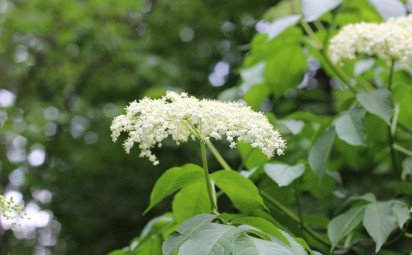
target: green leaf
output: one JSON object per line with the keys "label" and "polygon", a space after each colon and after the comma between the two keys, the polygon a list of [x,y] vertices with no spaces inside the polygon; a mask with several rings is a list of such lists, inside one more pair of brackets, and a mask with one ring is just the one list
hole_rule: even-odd
{"label": "green leaf", "polygon": [[300,243],[287,233],[284,231],[281,232],[286,236],[286,237],[288,240],[293,255],[307,255],[306,251],[305,250]]}
{"label": "green leaf", "polygon": [[365,112],[363,109],[355,108],[350,111],[339,117],[335,123],[335,129],[337,134],[339,138],[348,143],[352,145],[365,145],[365,138],[366,134],[364,125],[363,120],[364,120]]}
{"label": "green leaf", "polygon": [[363,92],[357,94],[357,99],[364,108],[367,111],[379,117],[385,121],[390,126],[390,121],[393,113],[392,104],[391,92],[385,89],[381,89],[370,92]]}
{"label": "green leaf", "polygon": [[243,97],[246,102],[252,109],[256,110],[260,110],[260,108],[262,104],[267,98],[270,94],[270,91],[268,87],[264,84],[257,84],[248,89],[247,91],[243,96]]}
{"label": "green leaf", "polygon": [[[296,255],[293,248],[289,247],[285,234],[281,233],[283,241],[268,241],[255,238],[247,235],[247,231],[254,234],[262,235],[264,233],[249,225],[242,225],[242,227],[236,227],[232,225],[227,225],[212,223],[210,222],[216,217],[213,215],[200,215],[192,218],[187,221],[174,233],[167,238],[163,245],[163,255],[169,255],[173,254],[178,250],[179,255],[272,255]],[[255,217],[241,217],[237,220],[247,222],[265,228],[271,232],[278,234],[278,229],[269,227],[268,222],[259,220]],[[287,243],[283,243],[284,239]]]}
{"label": "green leaf", "polygon": [[161,234],[162,230],[165,228],[173,226],[175,224],[174,219],[170,213],[167,213],[167,214],[153,218],[146,224],[141,233],[140,238],[144,238],[151,235],[156,235]]}
{"label": "green leaf", "polygon": [[303,121],[297,120],[283,120],[279,122],[278,123],[278,124],[285,125],[290,132],[294,135],[295,135],[301,132],[304,127],[305,123]]}
{"label": "green leaf", "polygon": [[137,239],[132,241],[132,242],[129,246],[131,251],[130,255],[133,254],[148,254],[146,255],[155,254],[161,254],[161,241],[162,237],[169,234],[175,227],[175,223],[174,218],[168,213],[164,214],[166,215],[156,217],[149,221],[143,229],[140,235]]}
{"label": "green leaf", "polygon": [[347,202],[366,201],[364,202],[371,203],[376,202],[376,198],[374,194],[372,193],[367,193],[359,196],[353,196],[348,199]]}
{"label": "green leaf", "polygon": [[241,79],[242,77],[243,82],[250,86],[252,86],[263,82],[264,81],[263,76],[264,70],[266,66],[266,63],[262,61],[248,68],[241,71],[240,73]]}
{"label": "green leaf", "polygon": [[363,220],[363,224],[370,236],[373,238],[376,243],[376,247],[375,252],[378,252],[389,236],[392,231],[396,228],[396,219],[393,213],[392,208],[390,202],[378,202],[372,203],[367,205],[365,211]]}
{"label": "green leaf", "polygon": [[185,186],[193,183],[200,182],[204,181],[203,169],[196,165],[188,164],[181,167],[175,167],[167,170],[158,180],[155,185],[151,194],[149,207],[146,209],[145,213],[151,209],[157,204],[165,198]]}
{"label": "green leaf", "polygon": [[402,171],[401,178],[402,180],[406,180],[407,177],[410,176],[412,177],[412,158],[407,157],[402,163]]}
{"label": "green leaf", "polygon": [[408,220],[410,216],[410,213],[408,208],[406,204],[400,201],[396,200],[394,200],[392,206],[392,210],[394,214],[399,227],[401,229]]}
{"label": "green leaf", "polygon": [[327,233],[333,247],[335,247],[339,242],[342,239],[354,230],[359,224],[362,220],[363,215],[365,207],[361,206],[362,207],[355,207],[340,215],[331,220],[332,221],[328,224]]}
{"label": "green leaf", "polygon": [[354,70],[353,71],[355,76],[358,77],[370,70],[376,62],[374,58],[367,58],[365,59],[361,59],[356,62],[354,66]]}
{"label": "green leaf", "polygon": [[301,46],[297,40],[296,42],[284,43],[281,48],[275,49],[275,53],[269,58],[268,58],[264,74],[266,83],[268,84],[272,91],[275,96],[279,97],[283,95],[288,89],[292,88],[296,88],[302,80],[307,66],[307,61]]}
{"label": "green leaf", "polygon": [[383,19],[386,20],[392,17],[398,17],[403,16],[407,14],[407,11],[404,4],[401,1],[397,0],[369,0],[370,4],[374,7]]}
{"label": "green leaf", "polygon": [[319,18],[325,13],[337,7],[341,2],[341,0],[326,0],[328,1],[322,0],[301,0],[301,7],[304,18],[305,21],[310,22],[317,20]]}
{"label": "green leaf", "polygon": [[280,187],[287,186],[304,173],[304,171],[305,167],[303,163],[292,166],[284,164],[278,164],[268,163],[270,164],[265,164],[264,169],[264,170],[269,177],[277,183]]}
{"label": "green leaf", "polygon": [[151,238],[149,239],[141,245],[140,245],[134,250],[132,254],[145,255],[162,255],[162,249],[161,251],[162,244],[162,240],[158,237],[156,238]]}
{"label": "green leaf", "polygon": [[327,160],[331,151],[335,136],[335,130],[332,128],[330,128],[321,135],[320,135],[315,143],[310,150],[309,155],[308,161],[311,168],[318,177],[322,177],[325,173]]}
{"label": "green leaf", "polygon": [[172,205],[173,210],[173,214],[177,222],[179,223],[196,215],[203,213],[207,213],[211,212],[211,206],[210,201],[208,195],[206,186],[204,182],[197,182],[189,185],[180,190],[175,196]]}
{"label": "green leaf", "polygon": [[237,238],[242,234],[241,230],[237,228],[232,226],[212,223],[209,223],[204,225],[195,232],[193,234],[179,249],[179,255],[229,255],[233,254],[231,249],[233,244]]}
{"label": "green leaf", "polygon": [[193,233],[200,229],[203,226],[213,221],[216,217],[216,215],[208,214],[201,214],[191,218],[180,225],[175,232],[168,236],[163,243],[162,247],[163,255],[171,255],[185,242],[191,237]]}
{"label": "green leaf", "polygon": [[280,230],[274,225],[270,222],[262,218],[258,217],[238,217],[231,220],[231,223],[235,225],[245,224],[253,227],[263,231],[269,234],[274,236],[278,239],[286,244],[289,244],[288,240],[281,230]]}
{"label": "green leaf", "polygon": [[189,219],[180,225],[176,230],[179,233],[184,235],[188,233],[188,232],[192,232],[195,229],[206,223],[209,223],[213,221],[217,216],[213,214],[199,214],[201,215],[197,215]]}
{"label": "green leaf", "polygon": [[233,253],[229,254],[244,255],[294,255],[287,246],[274,242],[272,242],[255,238],[242,233],[236,240],[235,244],[233,246]]}
{"label": "green leaf", "polygon": [[242,160],[243,164],[249,169],[253,169],[254,167],[259,166],[267,162],[268,162],[268,158],[258,149],[257,148],[253,148],[248,144],[243,142],[239,142],[241,143],[238,143],[237,148],[239,150]]}
{"label": "green leaf", "polygon": [[228,170],[223,170],[211,174],[212,178],[216,184],[230,199],[234,205],[239,210],[244,213],[249,213],[257,209],[264,207],[263,199],[262,199],[256,186],[247,178],[234,171]]}
{"label": "green leaf", "polygon": [[282,17],[281,17],[273,21],[269,24],[268,23],[267,28],[264,33],[268,34],[268,39],[271,40],[278,36],[280,34],[285,30],[290,27],[296,24],[299,20],[301,16],[299,15],[290,15]]}
{"label": "green leaf", "polygon": [[128,250],[130,249],[124,249],[120,250],[116,250],[109,253],[108,255],[132,255],[132,253]]}

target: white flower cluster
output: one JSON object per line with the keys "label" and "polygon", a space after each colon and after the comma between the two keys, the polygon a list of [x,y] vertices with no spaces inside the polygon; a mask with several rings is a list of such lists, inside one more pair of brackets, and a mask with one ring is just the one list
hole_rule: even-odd
{"label": "white flower cluster", "polygon": [[4,217],[4,218],[12,223],[12,225],[15,225],[18,219],[27,216],[25,215],[23,206],[19,205],[14,201],[13,197],[7,198],[2,195],[0,195],[0,215]]}
{"label": "white flower cluster", "polygon": [[140,157],[146,157],[155,164],[159,163],[156,157],[150,150],[156,146],[161,147],[163,140],[170,136],[177,144],[188,141],[189,138],[207,141],[211,138],[218,140],[225,138],[233,149],[240,140],[250,144],[253,148],[258,148],[269,158],[276,154],[282,154],[285,147],[285,142],[269,122],[263,113],[252,111],[250,108],[234,102],[222,102],[214,100],[198,99],[183,93],[179,94],[170,91],[160,99],[144,98],[138,102],[134,101],[126,108],[126,114],[118,116],[113,120],[111,127],[112,138],[115,142],[123,131],[129,134],[123,145],[127,154],[136,142],[141,150]]}
{"label": "white flower cluster", "polygon": [[342,28],[340,32],[331,39],[329,47],[329,55],[331,59],[335,64],[341,62],[342,59],[354,59],[357,54],[364,54],[374,56],[388,60],[394,60],[403,66],[407,66],[411,64],[412,60],[412,15],[396,18],[392,18],[385,22],[381,23],[364,23],[350,24]]}

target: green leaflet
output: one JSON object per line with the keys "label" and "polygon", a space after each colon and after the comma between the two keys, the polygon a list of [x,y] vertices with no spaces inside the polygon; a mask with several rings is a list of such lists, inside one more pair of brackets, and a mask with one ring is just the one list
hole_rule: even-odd
{"label": "green leaflet", "polygon": [[290,166],[290,165],[275,163],[277,164],[269,163],[264,165],[264,169],[265,173],[281,187],[286,186],[287,186],[292,183],[295,179],[299,178],[304,172],[305,168],[304,164],[301,163],[296,165]]}
{"label": "green leaflet", "polygon": [[401,1],[397,0],[369,0],[370,4],[374,7],[383,19],[386,20],[392,17],[398,17],[403,16],[407,14],[407,11],[404,5]]}
{"label": "green leaflet", "polygon": [[410,216],[410,212],[408,206],[404,203],[400,201],[396,200],[394,200],[391,207],[393,212],[395,215],[396,220],[400,229],[401,229],[408,220]]}
{"label": "green leaflet", "polygon": [[150,203],[148,207],[145,211],[145,213],[151,209],[157,204],[165,198],[185,186],[193,183],[200,182],[204,181],[203,169],[196,165],[192,164],[188,164],[181,167],[176,167],[169,169],[159,178],[154,187],[152,191],[150,199]]}
{"label": "green leaflet", "polygon": [[364,206],[360,207],[355,207],[336,217],[330,222],[327,229],[327,234],[334,248],[339,242],[342,239],[354,230],[359,224],[362,220],[365,207]]}
{"label": "green leaflet", "polygon": [[209,223],[204,225],[195,232],[193,234],[179,249],[179,255],[232,255],[232,248],[237,237],[242,233],[240,229],[232,226],[213,223]]}
{"label": "green leaflet", "polygon": [[385,89],[381,89],[370,92],[366,92],[358,93],[356,97],[360,103],[365,109],[367,111],[379,117],[383,120],[389,125],[391,120],[393,111],[392,106],[392,97],[391,92]]}
{"label": "green leaflet", "polygon": [[281,230],[280,230],[274,225],[270,222],[262,218],[258,217],[239,217],[232,219],[231,223],[235,225],[245,224],[254,227],[274,236],[284,243],[288,244],[289,243],[287,237],[283,234]]}
{"label": "green leaflet", "polygon": [[180,190],[175,196],[172,204],[173,212],[176,222],[180,223],[187,219],[199,214],[203,213],[207,213],[211,212],[211,206],[209,196],[208,198],[207,188],[204,182],[197,182],[188,185]]}
{"label": "green leaflet", "polygon": [[326,1],[320,0],[302,0],[301,3],[302,12],[304,17],[305,21],[310,22],[316,20],[322,16],[325,13],[335,8],[340,4],[341,4],[341,0],[330,0]]}
{"label": "green leaflet", "polygon": [[211,174],[212,178],[216,184],[230,199],[234,205],[239,210],[244,213],[249,213],[256,210],[260,208],[264,208],[264,203],[262,199],[256,186],[247,178],[234,171],[228,170],[223,170]]}
{"label": "green leaflet", "polygon": [[233,254],[240,255],[294,255],[288,247],[275,242],[272,242],[251,237],[243,233],[237,238],[237,239],[233,247]]}
{"label": "green leaflet", "polygon": [[397,227],[396,218],[392,210],[392,202],[391,201],[387,202],[377,202],[368,204],[366,207],[363,220],[363,224],[369,234],[373,239],[376,243],[376,247],[375,252],[378,252],[389,236],[392,231]]}
{"label": "green leaflet", "polygon": [[339,138],[348,143],[356,146],[361,145],[365,145],[365,141],[366,133],[363,121],[364,120],[365,112],[363,109],[355,108],[341,116],[336,120],[335,125],[335,129],[337,134]]}
{"label": "green leaflet", "polygon": [[311,168],[315,173],[318,177],[322,177],[325,173],[327,160],[329,156],[335,137],[335,131],[333,128],[329,128],[329,129],[319,136],[317,140],[310,150],[309,155],[308,161]]}
{"label": "green leaflet", "polygon": [[[274,49],[275,53],[267,61],[266,66],[264,74],[265,80],[271,89],[272,93],[278,98],[282,96],[289,88],[294,88],[298,86],[302,79],[307,66],[305,56],[299,43],[297,42],[292,42],[290,43],[284,43],[280,49]],[[295,38],[298,40],[301,38]]]}
{"label": "green leaflet", "polygon": [[[303,247],[290,236],[274,227],[270,227],[271,224],[259,218],[253,217],[241,217],[235,218],[236,223],[246,222],[252,224],[238,227],[231,225],[225,225],[210,222],[217,216],[208,214],[204,214],[193,217],[185,222],[173,233],[165,240],[162,247],[163,255],[173,255],[177,250],[179,255],[273,255],[307,255]],[[271,233],[280,234],[282,238],[276,238],[272,241],[259,239],[248,235],[246,231],[254,232],[250,225],[256,225],[267,230]],[[270,234],[263,231],[262,233]]]}
{"label": "green leaflet", "polygon": [[163,255],[171,255],[186,241],[190,238],[193,233],[194,233],[204,225],[213,221],[216,217],[216,215],[208,214],[201,214],[191,218],[183,223],[178,227],[176,231],[169,235],[163,243],[162,247]]}

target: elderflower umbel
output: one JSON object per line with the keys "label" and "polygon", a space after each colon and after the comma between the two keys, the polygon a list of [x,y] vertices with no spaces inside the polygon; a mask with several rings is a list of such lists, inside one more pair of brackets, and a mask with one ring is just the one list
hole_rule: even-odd
{"label": "elderflower umbel", "polygon": [[354,59],[357,54],[364,54],[374,56],[388,60],[394,60],[403,66],[407,66],[411,64],[412,56],[412,15],[396,18],[392,18],[385,22],[381,23],[364,23],[350,24],[342,28],[340,32],[331,39],[329,49],[329,55],[335,64],[341,62],[342,59]]}
{"label": "elderflower umbel", "polygon": [[14,201],[13,197],[6,198],[5,196],[1,195],[0,196],[0,215],[4,217],[7,221],[10,221],[12,225],[16,225],[18,219],[21,218],[25,218],[23,217],[27,215],[24,213],[24,209],[23,206],[19,205]]}
{"label": "elderflower umbel", "polygon": [[159,163],[156,157],[150,150],[156,146],[161,147],[163,140],[170,136],[177,144],[188,141],[189,138],[207,141],[212,138],[217,140],[226,139],[230,144],[230,148],[234,148],[240,140],[250,144],[253,148],[258,148],[269,158],[275,154],[282,155],[285,148],[285,143],[278,132],[271,125],[263,113],[253,111],[248,107],[235,102],[224,102],[204,99],[200,100],[185,93],[180,94],[169,91],[160,99],[144,98],[138,102],[134,101],[126,108],[126,114],[118,116],[113,120],[111,127],[113,141],[116,141],[123,131],[129,134],[123,145],[127,154],[136,142],[141,151],[139,157],[147,157],[155,165]]}

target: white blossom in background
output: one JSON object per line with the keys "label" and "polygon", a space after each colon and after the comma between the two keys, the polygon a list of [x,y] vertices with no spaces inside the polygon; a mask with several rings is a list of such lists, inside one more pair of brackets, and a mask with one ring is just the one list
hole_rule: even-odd
{"label": "white blossom in background", "polygon": [[20,205],[16,202],[15,201],[13,196],[7,197],[0,195],[0,216],[1,216],[6,220],[12,224],[12,226],[16,225],[19,219],[25,218],[23,217],[27,214],[25,214],[23,206]]}
{"label": "white blossom in background", "polygon": [[129,135],[123,143],[125,150],[128,154],[130,150],[137,143],[140,150],[140,157],[147,157],[155,165],[159,163],[156,156],[150,150],[156,146],[161,147],[163,140],[170,136],[178,144],[193,139],[200,139],[207,142],[212,138],[216,140],[226,139],[230,144],[230,148],[234,148],[239,141],[248,143],[254,148],[258,148],[269,158],[275,154],[282,155],[285,148],[285,142],[269,122],[263,113],[255,112],[248,107],[235,102],[224,102],[204,99],[200,100],[185,93],[180,94],[170,91],[160,99],[144,98],[138,102],[134,101],[126,108],[126,114],[115,117],[111,126],[112,138],[115,142],[123,131]]}
{"label": "white blossom in background", "polygon": [[350,24],[342,28],[342,30],[330,40],[329,51],[329,55],[333,63],[340,63],[344,59],[354,59],[357,54],[364,54],[377,57],[388,60],[394,60],[402,66],[407,66],[411,64],[412,60],[412,15],[396,18],[392,18],[385,22],[381,23],[363,23]]}

